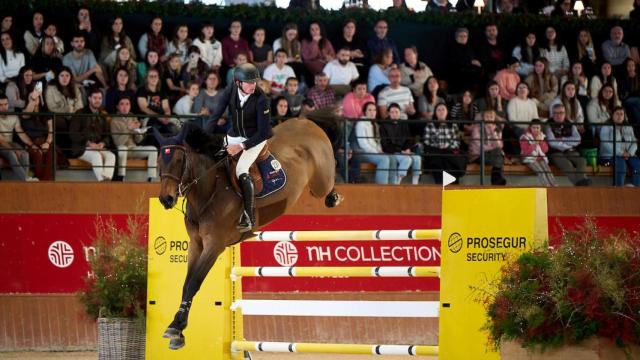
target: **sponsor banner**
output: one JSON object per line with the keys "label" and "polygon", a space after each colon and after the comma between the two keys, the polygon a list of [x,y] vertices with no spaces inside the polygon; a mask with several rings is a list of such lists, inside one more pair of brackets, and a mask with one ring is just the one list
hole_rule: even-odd
{"label": "sponsor banner", "polygon": [[[87,260],[95,251],[89,244],[94,232],[95,214],[0,214],[0,293],[74,293],[84,285],[83,279],[89,272]],[[348,242],[301,242],[293,243],[297,253],[295,264],[299,266],[348,266],[353,261],[362,266],[406,266],[416,259],[420,262],[414,265],[439,265],[439,244],[427,241],[354,241]],[[243,284],[245,292],[310,291],[359,291],[438,290],[438,279],[424,278],[404,278],[401,282],[394,279],[338,278],[334,279],[298,278],[271,278],[255,279],[245,278]],[[440,228],[440,216],[402,216],[398,215],[378,216],[312,216],[288,215],[280,218],[263,230],[347,230]],[[293,262],[293,248],[287,245],[280,245],[277,251],[279,255],[274,255],[276,242],[244,242],[242,246],[244,264],[248,266],[281,266],[276,257],[285,262]],[[149,241],[156,251],[169,256],[169,260],[178,263],[187,261],[188,239],[163,238]],[[611,229],[625,228],[636,233],[640,231],[640,217],[597,217],[596,222],[601,226]],[[549,231],[551,242],[561,232],[561,226],[572,228],[583,221],[584,217],[549,217]],[[98,215],[113,219],[118,226],[126,226],[127,215]],[[501,234],[503,238],[513,236],[509,234]],[[479,239],[478,245],[482,246],[483,239]],[[487,239],[487,246],[493,240]],[[182,222],[175,226],[184,226]]]}

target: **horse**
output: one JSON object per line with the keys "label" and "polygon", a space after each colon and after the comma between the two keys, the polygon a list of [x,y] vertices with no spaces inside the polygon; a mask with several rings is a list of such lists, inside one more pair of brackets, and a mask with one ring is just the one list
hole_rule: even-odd
{"label": "horse", "polygon": [[[176,204],[179,196],[185,196],[187,200],[184,221],[190,241],[188,249],[188,268],[182,291],[181,302],[173,320],[162,336],[170,339],[169,348],[176,350],[186,345],[183,331],[186,327],[192,300],[216,260],[226,247],[253,236],[253,232],[240,233],[236,226],[243,210],[241,195],[234,190],[231,177],[235,176],[230,169],[230,158],[224,148],[223,136],[213,136],[191,123],[185,123],[180,133],[174,137],[164,138],[156,131],[155,136],[161,147],[159,157],[160,189],[159,200],[165,209],[172,209]],[[323,130],[311,120],[299,118],[289,120],[273,128],[273,137],[268,140],[268,147],[286,174],[286,182],[280,190],[263,198],[256,199],[255,206],[258,227],[264,226],[280,216],[293,206],[307,187],[313,197],[324,198],[326,207],[336,207],[344,198],[335,191],[335,160],[331,142]]]}

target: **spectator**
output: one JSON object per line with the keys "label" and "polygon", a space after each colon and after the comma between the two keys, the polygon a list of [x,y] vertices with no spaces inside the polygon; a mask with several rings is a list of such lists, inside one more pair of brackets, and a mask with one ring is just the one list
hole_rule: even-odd
{"label": "spectator", "polygon": [[163,20],[157,16],[152,18],[148,31],[143,34],[139,40],[138,45],[138,50],[141,57],[146,58],[147,52],[151,50],[155,51],[158,55],[161,63],[166,60],[168,40],[162,33]]}
{"label": "spectator", "polygon": [[179,54],[173,54],[168,57],[163,78],[166,91],[169,100],[170,106],[174,105],[180,97],[182,97],[187,91],[182,82],[181,62]]}
{"label": "spectator", "polygon": [[130,99],[135,99],[135,88],[132,84],[129,73],[126,68],[118,68],[115,73],[113,85],[107,89],[105,97],[105,109],[110,114],[114,114],[117,110],[117,105],[121,97],[126,97]]}
{"label": "spectator", "polygon": [[348,19],[343,23],[342,30],[342,34],[334,43],[338,49],[347,47],[350,52],[350,59],[357,67],[361,77],[363,77],[364,68],[367,62],[366,58],[367,52],[365,42],[360,38],[356,32],[356,21],[353,19]]}
{"label": "spectator", "polygon": [[364,117],[366,115],[363,111],[365,110],[365,104],[370,103],[375,104],[375,98],[367,92],[367,83],[363,80],[356,80],[353,85],[353,91],[346,94],[342,101],[343,112],[345,117],[349,119],[356,119]]}
{"label": "spectator", "polygon": [[581,134],[584,132],[584,114],[581,106],[577,98],[575,84],[567,82],[562,86],[561,93],[552,101],[550,111],[550,113],[556,104],[562,103],[565,107],[564,112],[564,117],[575,125]]}
{"label": "spectator", "polygon": [[225,82],[227,85],[232,83],[235,70],[239,65],[245,64],[249,62],[249,54],[244,52],[240,52],[235,55],[234,60],[234,67],[230,68],[227,72],[226,76],[226,80]]}
{"label": "spectator", "polygon": [[51,81],[63,66],[61,56],[55,48],[54,42],[52,38],[46,36],[42,38],[42,42],[31,61],[34,72],[34,80],[40,80],[44,78],[46,82]]}
{"label": "spectator", "polygon": [[534,61],[540,57],[540,49],[537,43],[537,38],[534,31],[528,31],[525,37],[521,43],[513,49],[512,54],[520,63],[520,67],[518,73],[524,78],[534,72]]}
{"label": "spectator", "polygon": [[475,11],[475,9],[473,5],[475,1],[473,0],[458,0],[455,7],[457,12],[462,12]]}
{"label": "spectator", "polygon": [[54,44],[56,49],[58,53],[63,54],[65,52],[64,48],[64,44],[63,40],[59,37],[57,35],[57,25],[53,23],[48,23],[50,24],[45,24],[44,29],[45,36],[49,36],[50,37],[54,40]]}
{"label": "spectator", "polygon": [[[87,84],[95,83],[95,80],[99,81],[100,85],[105,88],[107,87],[107,82],[104,76],[102,67],[98,64],[92,51],[85,48],[85,41],[83,35],[79,34],[75,34],[71,43],[73,50],[63,57],[63,65],[72,70],[76,82],[80,84]],[[89,82],[85,82],[85,80],[89,80]]]}
{"label": "spectator", "polygon": [[630,122],[634,125],[640,124],[640,78],[637,65],[635,61],[631,59],[627,59],[625,63],[625,74],[618,84],[618,93],[627,112],[628,113]]}
{"label": "spectator", "polygon": [[181,66],[185,64],[188,60],[188,50],[192,45],[192,41],[189,37],[189,32],[187,24],[181,24],[176,26],[172,39],[168,42],[167,49],[167,54],[170,56],[176,53],[179,57]]}
{"label": "spectator", "polygon": [[276,94],[280,94],[285,91],[285,84],[288,78],[295,77],[295,72],[290,66],[286,64],[287,54],[285,50],[281,48],[276,51],[275,58],[275,62],[268,66],[264,71],[263,79],[270,81],[273,90]]}
{"label": "spectator", "polygon": [[591,100],[588,105],[587,110],[587,120],[592,126],[593,134],[597,136],[599,134],[601,127],[597,126],[608,122],[612,117],[614,109],[620,106],[620,104],[617,100],[613,86],[609,84],[605,84],[601,89],[598,97]]}
{"label": "spectator", "polygon": [[150,182],[156,178],[158,152],[156,147],[149,145],[143,146],[139,145],[143,140],[145,130],[141,128],[141,122],[136,118],[131,116],[131,98],[124,97],[119,100],[117,107],[117,115],[111,119],[110,128],[112,138],[118,154],[118,175],[117,180],[123,181],[126,175],[127,159],[147,159],[147,181]]}
{"label": "spectator", "polygon": [[500,94],[503,99],[510,100],[516,96],[516,88],[520,81],[520,77],[518,74],[520,64],[517,58],[512,57],[506,61],[507,67],[497,72],[494,79],[498,84],[500,88]]}
{"label": "spectator", "polygon": [[[63,66],[46,88],[45,97],[47,109],[51,112],[56,113],[74,113],[83,108],[82,94],[79,87],[75,82],[71,71],[68,67]],[[54,119],[54,124],[56,135],[56,145],[62,149],[67,156],[70,148],[69,129],[69,123],[70,119],[64,116],[56,116]]]}
{"label": "spectator", "polygon": [[[186,83],[190,81],[194,81],[199,83],[203,83],[205,78],[207,74],[210,69],[207,64],[201,55],[201,48],[197,46],[193,45],[189,48],[188,55],[189,59],[186,64],[182,65],[181,75],[181,79],[182,83]],[[216,69],[212,69],[210,70],[217,71]]]}
{"label": "spectator", "polygon": [[[180,98],[176,103],[173,108],[173,113],[177,115],[189,115],[196,116],[200,114],[192,111],[194,102],[200,91],[200,87],[198,83],[193,81],[191,81],[187,84],[186,89],[187,91],[185,95]],[[188,119],[181,118],[183,119],[177,119],[182,123]]]}
{"label": "spectator", "polygon": [[316,21],[313,21],[309,26],[309,32],[308,37],[302,40],[301,49],[303,63],[310,74],[315,76],[318,73],[322,72],[325,65],[336,57],[335,51],[331,43],[328,39],[323,25]]}
{"label": "spectator", "polygon": [[266,32],[264,28],[260,27],[255,30],[253,34],[253,38],[254,42],[250,46],[250,61],[255,64],[262,74],[266,68],[274,62],[274,53],[271,45],[265,43],[266,36]]}
{"label": "spectator", "polygon": [[1,44],[0,49],[0,87],[3,91],[8,82],[16,79],[20,70],[25,64],[25,58],[23,53],[17,50],[10,33],[8,32],[0,33],[0,40]]}
{"label": "spectator", "polygon": [[557,0],[553,10],[551,13],[551,16],[566,17],[570,16],[572,9],[572,1],[570,0]]}
{"label": "spectator", "polygon": [[457,124],[448,122],[448,112],[446,104],[442,103],[436,106],[433,117],[434,122],[428,122],[425,128],[423,137],[424,151],[423,155],[425,168],[432,172],[432,175],[436,184],[442,184],[442,171],[446,171],[456,178],[455,184],[459,183],[459,179],[464,175],[466,171],[467,159],[465,155],[460,154],[460,145],[461,133]]}
{"label": "spectator", "polygon": [[545,118],[547,118],[549,114],[549,110],[551,103],[555,98],[558,92],[559,88],[558,80],[555,75],[551,74],[548,68],[548,61],[544,57],[536,59],[534,66],[534,72],[526,78],[526,82],[529,86],[531,92],[530,96],[535,99],[539,115]]}
{"label": "spectator", "polygon": [[329,78],[329,84],[333,89],[336,95],[343,96],[349,92],[351,88],[350,84],[358,78],[359,74],[355,64],[350,61],[350,52],[348,48],[340,48],[337,54],[337,57],[326,64],[323,71]]}
{"label": "spectator", "polygon": [[497,24],[491,23],[485,26],[485,38],[479,49],[479,60],[487,78],[493,78],[497,71],[505,67],[505,60],[507,60],[507,54],[498,38],[499,34]]}
{"label": "spectator", "polygon": [[565,107],[563,104],[559,103],[553,106],[551,111],[552,117],[549,119],[545,128],[545,134],[550,148],[549,153],[549,157],[552,163],[560,169],[569,179],[575,186],[587,186],[591,185],[591,181],[586,175],[586,160],[575,150],[581,141],[581,137],[575,125],[566,118]]}
{"label": "spectator", "polygon": [[200,36],[193,41],[193,45],[199,47],[201,58],[211,70],[219,71],[223,59],[222,46],[220,42],[214,38],[214,28],[213,24],[209,22],[202,23]]}
{"label": "spectator", "polygon": [[381,90],[377,96],[378,112],[382,118],[388,118],[387,109],[392,104],[396,104],[400,109],[400,117],[398,118],[405,120],[416,113],[413,97],[409,88],[401,85],[401,75],[400,70],[396,68],[391,70],[389,73],[390,84]]}
{"label": "spectator", "polygon": [[82,34],[85,40],[86,48],[91,50],[95,54],[99,54],[100,38],[97,29],[92,26],[89,9],[85,6],[81,6],[78,10],[76,18],[74,21],[74,27],[73,31]]}
{"label": "spectator", "polygon": [[[53,173],[53,160],[55,151],[57,163],[62,164],[66,162],[66,159],[60,150],[59,146],[52,148],[53,138],[53,121],[50,117],[42,115],[33,115],[21,114],[20,124],[26,138],[21,140],[29,153],[30,164],[33,168],[34,176],[42,181],[54,180]],[[26,104],[23,110],[26,113],[36,113],[41,112],[43,107],[42,100],[42,95],[39,89],[34,89],[24,97]]]}
{"label": "spectator", "polygon": [[571,65],[571,69],[567,76],[563,78],[561,86],[566,82],[570,82],[575,85],[577,94],[576,95],[582,107],[585,108],[589,101],[589,90],[588,79],[586,75],[583,70],[582,63],[576,62]]}
{"label": "spectator", "polygon": [[109,84],[114,84],[116,80],[116,71],[120,69],[124,69],[127,71],[129,79],[129,85],[132,90],[136,90],[136,85],[138,81],[137,76],[138,73],[137,68],[137,64],[132,60],[130,50],[126,47],[120,47],[116,53],[116,60],[114,64],[114,67],[108,70],[109,76]]}
{"label": "spectator", "polygon": [[615,76],[613,74],[612,65],[608,62],[604,61],[600,67],[600,71],[596,75],[591,78],[589,90],[589,98],[596,98],[603,84],[610,83],[618,90],[618,94],[620,94],[620,90]]}
{"label": "spectator", "polygon": [[[420,174],[421,176],[422,161],[421,157],[415,153],[416,146],[412,144],[412,138],[409,128],[409,124],[405,121],[401,121],[401,106],[395,103],[391,103],[385,112],[388,113],[388,121],[381,123],[380,130],[381,143],[383,151],[387,154],[393,154],[397,163],[397,172],[396,184],[400,184],[403,179],[407,174],[410,167],[412,170],[411,184],[415,185],[419,184]],[[396,170],[392,167],[391,171]]]}
{"label": "spectator", "polygon": [[549,63],[549,71],[560,79],[569,72],[569,58],[565,47],[557,38],[557,33],[554,27],[548,26],[546,29],[546,42],[545,46],[541,48],[541,56],[547,59]]}
{"label": "spectator", "polygon": [[138,107],[141,113],[150,115],[146,122],[144,120],[144,125],[158,129],[160,133],[165,134],[174,135],[177,131],[177,126],[172,122],[170,117],[171,113],[168,97],[162,88],[159,71],[155,69],[150,69],[147,73],[145,80],[145,84],[139,88],[136,95]]}
{"label": "spectator", "polygon": [[[11,169],[18,179],[22,181],[38,181],[38,179],[29,176],[29,154],[18,144],[13,142],[13,133],[15,132],[23,142],[31,147],[35,145],[26,135],[22,129],[18,116],[17,115],[0,115],[0,156],[9,162]],[[0,94],[0,113],[5,113],[9,111],[9,101],[5,94]]]}
{"label": "spectator", "polygon": [[590,32],[586,29],[581,29],[578,34],[577,41],[576,50],[576,54],[575,58],[582,64],[584,72],[590,79],[596,72],[596,68],[597,60],[596,49]]}
{"label": "spectator", "polygon": [[32,22],[30,27],[25,31],[24,36],[24,42],[25,48],[30,55],[33,56],[38,48],[40,44],[41,40],[44,35],[44,30],[43,26],[44,22],[44,17],[41,11],[35,11],[32,16]]}
{"label": "spectator", "polygon": [[380,138],[380,130],[377,122],[373,121],[377,118],[377,110],[374,102],[366,102],[359,112],[363,114],[362,118],[369,120],[367,121],[358,121],[355,125],[355,131],[357,142],[357,146],[353,146],[357,156],[366,162],[371,163],[376,165],[375,180],[375,184],[394,184],[398,183],[398,176],[397,172],[398,166],[395,156],[384,153]]}
{"label": "spectator", "polygon": [[314,102],[310,99],[304,99],[302,103],[299,115],[300,118],[306,118],[309,114],[313,113],[316,109]]}
{"label": "spectator", "polygon": [[[491,173],[491,185],[506,185],[507,182],[503,175],[504,161],[502,134],[502,128],[497,125],[494,111],[489,110],[482,113],[483,123],[477,123],[472,126],[471,137],[469,148],[469,163],[478,163],[482,165],[488,164],[492,166]],[[484,151],[484,160],[485,164],[482,164],[481,156]],[[484,132],[481,130],[484,125]]]}
{"label": "spectator", "polygon": [[497,5],[496,12],[496,13],[503,14],[522,14],[523,10],[520,8],[514,5],[514,1],[512,0],[499,0]]}
{"label": "spectator", "polygon": [[[496,118],[501,121],[506,121],[507,117],[507,101],[500,96],[499,87],[495,81],[491,81],[487,83],[485,91],[485,96],[477,100],[476,103],[480,112],[484,112],[486,110],[494,110],[496,113]],[[476,119],[480,119],[479,115]]]}
{"label": "spectator", "polygon": [[370,89],[371,93],[375,95],[385,86],[389,84],[388,74],[391,69],[397,67],[393,63],[393,54],[391,49],[383,49],[377,56],[373,65],[370,67],[368,75],[368,89]]}
{"label": "spectator", "polygon": [[631,10],[629,17],[630,19],[635,20],[640,20],[640,9],[639,11],[640,5],[640,0],[633,0],[633,10]]}
{"label": "spectator", "polygon": [[507,109],[508,118],[516,138],[517,140],[521,136],[528,127],[528,125],[531,120],[539,118],[537,108],[535,101],[530,98],[530,90],[528,84],[524,82],[520,82],[517,87],[517,96],[513,98],[508,102]]}
{"label": "spectator", "polygon": [[33,70],[28,66],[23,66],[20,70],[15,80],[8,83],[6,88],[5,93],[9,101],[9,112],[21,112],[27,104],[28,97],[31,96],[35,98],[39,101],[42,94],[42,86],[40,91],[34,93],[36,82],[33,78]]}
{"label": "spectator", "polygon": [[220,98],[223,93],[219,91],[220,83],[219,74],[211,69],[207,74],[203,87],[194,100],[192,111],[192,113],[199,114],[205,118],[205,123],[209,123],[211,124],[215,122],[214,133],[226,134],[229,125],[224,117],[222,117],[215,119],[211,118],[211,114],[217,113],[219,107],[224,105],[220,103]]}
{"label": "spectator", "polygon": [[442,15],[446,14],[454,8],[448,0],[429,0],[425,9],[425,11],[429,11],[439,13]]}
{"label": "spectator", "polygon": [[467,87],[478,88],[482,74],[482,65],[476,56],[472,48],[468,43],[469,35],[469,30],[466,28],[457,28],[455,35],[455,41],[449,48],[447,59],[447,70],[449,82],[449,90],[453,93],[458,92]]}
{"label": "spectator", "polygon": [[251,50],[247,41],[241,37],[242,25],[241,21],[237,20],[233,20],[230,25],[229,30],[229,35],[222,40],[223,63],[230,68],[235,66],[234,60],[237,54],[242,53],[249,54]]}
{"label": "spectator", "polygon": [[115,155],[109,150],[111,145],[111,136],[107,114],[101,107],[102,101],[102,92],[97,87],[89,89],[88,106],[77,111],[80,116],[76,116],[71,119],[69,131],[71,140],[71,157],[89,162],[92,166],[95,177],[99,181],[108,181],[112,179],[114,171],[115,161]]}
{"label": "spectator", "polygon": [[387,10],[395,10],[408,11],[408,8],[405,0],[392,0],[392,6],[388,7]]}
{"label": "spectator", "polygon": [[24,42],[23,38],[17,30],[14,21],[14,16],[10,14],[5,14],[0,17],[0,33],[5,32],[9,32],[16,43],[16,47],[19,49],[25,49]]}
{"label": "spectator", "polygon": [[546,155],[549,149],[545,134],[542,131],[542,122],[538,119],[533,119],[525,132],[520,138],[520,145],[522,162],[528,166],[537,176],[539,183],[544,186],[558,186],[555,178],[548,164],[549,161]]}
{"label": "spectator", "polygon": [[[388,24],[385,20],[381,19],[376,22],[374,29],[375,33],[367,42],[367,46],[370,59],[378,59],[378,55],[382,53],[384,49],[390,49],[392,53],[392,63],[398,64],[400,63],[400,59],[397,47],[395,43],[391,38],[387,36],[388,30]],[[373,90],[370,83],[369,88]]]}
{"label": "spectator", "polygon": [[614,177],[616,186],[623,186],[625,183],[625,178],[628,171],[631,170],[631,185],[636,187],[640,186],[640,160],[637,155],[637,140],[635,136],[633,128],[628,123],[625,118],[625,113],[623,107],[615,107],[612,118],[608,121],[607,126],[603,126],[600,132],[600,164],[604,166],[610,166],[614,163],[615,172]]}
{"label": "spectator", "polygon": [[263,79],[259,79],[257,83],[257,87],[258,87],[262,90],[264,94],[267,99],[271,100],[272,96],[271,85],[269,81]]}
{"label": "spectator", "polygon": [[422,118],[427,119],[433,118],[434,111],[436,106],[441,103],[445,102],[444,98],[440,96],[439,90],[440,90],[438,79],[432,76],[427,79],[425,85],[424,96],[418,98],[418,110],[420,113]]}
{"label": "spectator", "polygon": [[[479,110],[477,104],[473,102],[473,93],[469,90],[465,90],[453,107],[450,113],[449,119],[457,123],[459,128],[464,128],[464,141],[468,144],[476,117],[479,116]],[[493,112],[495,117],[495,111],[489,110]]]}
{"label": "spectator", "polygon": [[289,105],[285,97],[281,95],[276,98],[273,102],[272,107],[272,113],[274,114],[271,118],[272,126],[276,126],[292,117],[289,110]]}
{"label": "spectator", "polygon": [[273,46],[273,51],[277,51],[281,48],[287,52],[287,64],[292,67],[298,78],[302,78],[304,67],[302,63],[301,44],[298,38],[299,34],[297,25],[294,23],[288,23],[283,27],[282,36],[274,41]]}
{"label": "spectator", "polygon": [[315,86],[309,90],[307,94],[307,98],[313,100],[316,110],[319,110],[332,105],[335,103],[335,97],[333,89],[328,85],[329,81],[327,75],[321,72],[315,75]]}
{"label": "spectator", "polygon": [[402,76],[401,84],[408,87],[411,91],[414,97],[418,98],[423,95],[424,85],[429,77],[433,76],[433,73],[429,67],[423,62],[418,60],[418,50],[414,45],[404,48],[404,62],[399,66]]}
{"label": "spectator", "polygon": [[287,100],[289,107],[290,112],[292,116],[298,116],[300,113],[304,99],[304,96],[298,92],[298,88],[299,82],[297,78],[293,77],[289,77],[286,81],[285,85],[286,91],[284,95]]}
{"label": "spectator", "polygon": [[603,58],[612,65],[614,74],[618,75],[624,72],[624,62],[631,55],[629,46],[623,42],[624,32],[621,26],[613,26],[610,32],[610,40],[603,41],[602,48]]}

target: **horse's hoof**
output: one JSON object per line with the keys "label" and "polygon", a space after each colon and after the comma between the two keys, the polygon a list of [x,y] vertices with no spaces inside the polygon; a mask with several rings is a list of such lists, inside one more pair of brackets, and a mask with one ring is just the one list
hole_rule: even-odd
{"label": "horse's hoof", "polygon": [[332,192],[325,197],[325,206],[329,208],[331,208],[335,207],[341,203],[344,200],[344,196],[338,193],[334,190]]}
{"label": "horse's hoof", "polygon": [[172,350],[177,350],[185,346],[185,337],[182,335],[181,335],[177,338],[173,338],[170,340],[169,347]]}
{"label": "horse's hoof", "polygon": [[163,335],[163,338],[176,339],[182,336],[182,332],[179,330],[171,327],[166,329]]}

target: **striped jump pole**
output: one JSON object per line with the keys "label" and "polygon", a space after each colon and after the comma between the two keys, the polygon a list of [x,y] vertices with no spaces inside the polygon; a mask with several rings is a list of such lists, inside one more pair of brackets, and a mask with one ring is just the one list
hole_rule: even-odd
{"label": "striped jump pole", "polygon": [[441,236],[441,229],[416,229],[412,230],[408,229],[406,230],[351,230],[311,231],[265,231],[256,233],[256,236],[246,239],[250,241],[325,241],[348,240],[440,240]]}
{"label": "striped jump pole", "polygon": [[416,345],[379,345],[357,344],[335,344],[313,343],[264,342],[250,341],[233,341],[231,345],[233,351],[248,351],[271,352],[306,353],[322,353],[345,354],[368,355],[402,355],[421,356],[438,355],[438,346]]}
{"label": "striped jump pole", "polygon": [[440,267],[434,266],[401,266],[355,267],[275,267],[263,266],[265,267],[233,267],[231,273],[232,281],[242,276],[249,277],[440,277]]}

